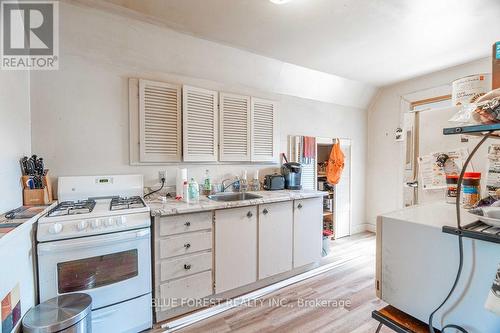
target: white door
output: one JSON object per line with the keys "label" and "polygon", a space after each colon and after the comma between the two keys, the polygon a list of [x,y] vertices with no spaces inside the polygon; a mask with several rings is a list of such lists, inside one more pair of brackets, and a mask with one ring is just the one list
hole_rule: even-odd
{"label": "white door", "polygon": [[340,145],[345,157],[344,162],[344,168],[339,181],[337,185],[335,185],[334,196],[335,204],[334,202],[335,228],[335,237],[338,238],[344,237],[350,235],[351,215],[351,140],[347,139],[340,139]]}
{"label": "white door", "polygon": [[[443,135],[443,128],[456,126],[448,121],[457,110],[454,108],[440,108],[423,111],[419,111],[416,116],[416,122],[418,122],[418,135],[417,148],[418,156],[423,156],[438,152],[445,152],[455,150],[461,148],[465,148],[470,152],[478,141],[478,138],[463,138],[468,142],[461,142],[461,135]],[[426,203],[445,200],[445,189],[430,190],[423,187],[421,175],[417,164],[418,179],[419,183],[418,190],[418,204]],[[468,170],[472,170],[484,172],[483,168],[487,154],[488,144],[485,144],[477,154]]]}
{"label": "white door", "polygon": [[265,278],[277,274],[288,271],[292,269],[292,255],[293,221],[293,202],[289,201],[285,202],[259,205],[259,233],[259,279]]}
{"label": "white door", "polygon": [[322,249],[322,209],[323,207],[322,198],[310,198],[312,199],[294,200],[294,206],[293,255],[293,267],[296,268],[318,261],[321,257]]}
{"label": "white door", "polygon": [[257,280],[257,210],[256,206],[220,210],[215,211],[215,286],[216,294],[249,284]]}

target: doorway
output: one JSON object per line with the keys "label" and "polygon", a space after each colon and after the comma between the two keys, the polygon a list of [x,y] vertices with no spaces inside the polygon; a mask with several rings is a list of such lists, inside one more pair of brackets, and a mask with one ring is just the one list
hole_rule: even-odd
{"label": "doorway", "polygon": [[[332,249],[335,245],[335,241],[341,238],[351,236],[351,230],[351,140],[344,138],[337,139],[325,138],[317,138],[317,186],[318,190],[328,191],[329,195],[324,198],[323,222],[324,238],[324,246],[323,257],[334,255]],[[331,151],[335,143],[340,142],[340,147],[344,155],[344,167],[338,184],[331,184],[327,182],[326,169]]]}

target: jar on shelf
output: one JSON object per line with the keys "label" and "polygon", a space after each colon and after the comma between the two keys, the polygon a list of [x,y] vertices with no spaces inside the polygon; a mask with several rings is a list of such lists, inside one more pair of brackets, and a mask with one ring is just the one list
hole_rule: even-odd
{"label": "jar on shelf", "polygon": [[446,182],[447,186],[446,195],[446,202],[452,204],[456,203],[457,191],[457,187],[459,175],[446,175]]}
{"label": "jar on shelf", "polygon": [[464,208],[471,208],[481,199],[480,192],[480,186],[481,172],[466,172],[464,175],[462,187],[463,204]]}

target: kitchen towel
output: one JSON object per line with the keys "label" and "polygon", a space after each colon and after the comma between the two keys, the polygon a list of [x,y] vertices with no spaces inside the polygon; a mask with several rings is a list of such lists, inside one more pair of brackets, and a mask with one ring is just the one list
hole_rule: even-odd
{"label": "kitchen towel", "polygon": [[315,137],[304,136],[303,139],[303,150],[302,163],[305,164],[309,164],[315,159],[316,155],[316,141]]}

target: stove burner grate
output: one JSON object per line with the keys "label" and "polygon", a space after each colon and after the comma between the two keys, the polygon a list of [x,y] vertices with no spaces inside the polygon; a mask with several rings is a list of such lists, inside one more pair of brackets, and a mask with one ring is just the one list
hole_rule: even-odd
{"label": "stove burner grate", "polygon": [[96,203],[95,200],[87,199],[88,200],[74,201],[65,201],[60,203],[55,207],[49,211],[47,215],[48,217],[59,216],[73,215],[90,213],[94,208]]}

